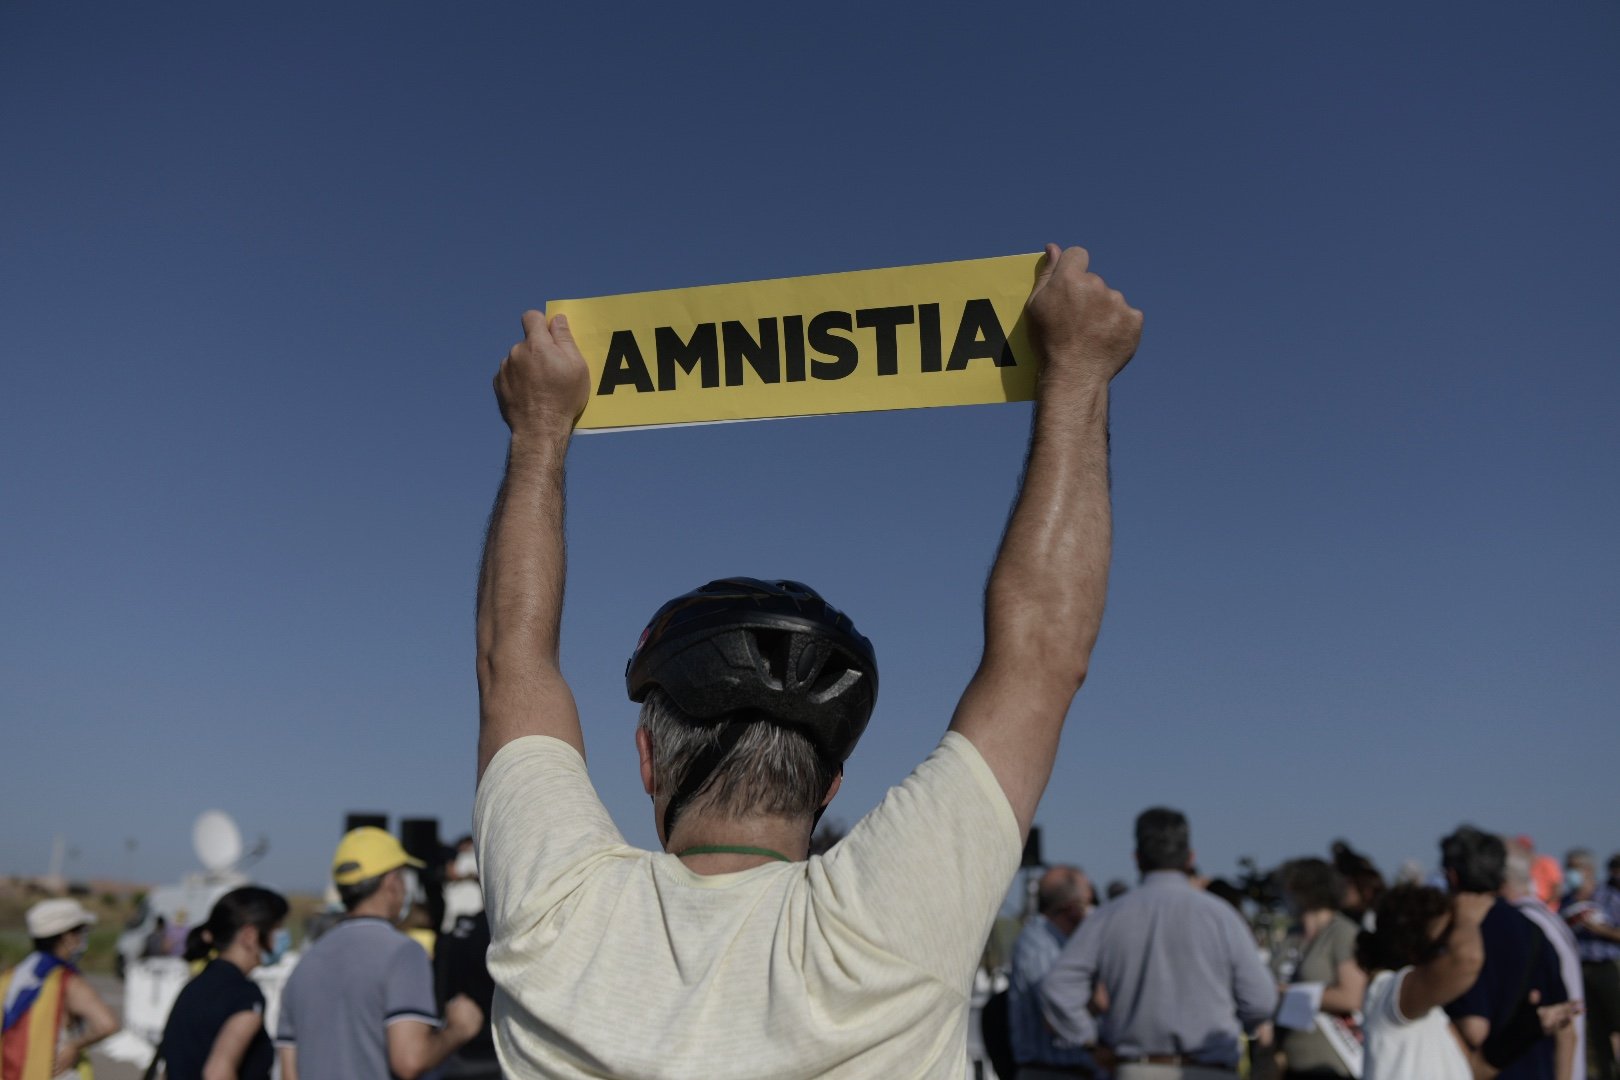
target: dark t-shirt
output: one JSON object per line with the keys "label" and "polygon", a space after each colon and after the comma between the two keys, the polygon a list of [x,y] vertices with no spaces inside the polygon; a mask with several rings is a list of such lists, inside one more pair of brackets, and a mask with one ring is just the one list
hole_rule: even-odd
{"label": "dark t-shirt", "polygon": [[[1445,1011],[1454,1019],[1472,1016],[1485,1017],[1494,1031],[1505,1027],[1531,990],[1540,990],[1540,1005],[1558,1004],[1569,1000],[1560,972],[1557,955],[1541,929],[1509,903],[1498,898],[1480,926],[1485,950],[1485,962],[1476,983],[1466,992],[1447,1006]],[[1544,1036],[1523,1056],[1506,1067],[1500,1074],[1500,1080],[1556,1080],[1554,1039]]]}
{"label": "dark t-shirt", "polygon": [[486,957],[491,941],[489,923],[482,911],[478,915],[460,917],[451,932],[440,936],[434,958],[437,995],[441,1006],[456,994],[465,994],[478,1004],[485,1014],[485,1022],[479,1034],[456,1053],[458,1058],[493,1062],[495,1054],[490,1021],[495,984],[488,971]]}
{"label": "dark t-shirt", "polygon": [[[199,1080],[218,1033],[230,1017],[249,1010],[263,1016],[265,1000],[260,988],[231,962],[215,959],[185,986],[177,998],[166,1025],[161,1044],[161,1053],[166,1063],[168,1080]],[[241,1080],[269,1080],[274,1052],[270,1039],[261,1027],[248,1046],[238,1074]]]}

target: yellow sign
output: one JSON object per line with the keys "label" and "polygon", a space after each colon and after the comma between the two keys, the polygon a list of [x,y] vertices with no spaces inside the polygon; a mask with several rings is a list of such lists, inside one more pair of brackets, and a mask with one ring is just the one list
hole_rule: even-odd
{"label": "yellow sign", "polygon": [[1027,400],[1033,398],[1037,367],[1022,311],[1042,256],[1035,254],[550,302],[547,315],[566,314],[574,337],[590,367],[593,392],[578,425],[581,429],[605,429]]}

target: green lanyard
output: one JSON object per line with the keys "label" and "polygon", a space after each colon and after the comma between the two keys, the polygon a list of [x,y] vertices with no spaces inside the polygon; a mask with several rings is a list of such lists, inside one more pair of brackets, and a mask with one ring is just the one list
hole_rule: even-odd
{"label": "green lanyard", "polygon": [[787,863],[794,861],[776,851],[760,847],[737,845],[697,845],[675,853],[677,857],[706,854],[729,854],[761,856]]}

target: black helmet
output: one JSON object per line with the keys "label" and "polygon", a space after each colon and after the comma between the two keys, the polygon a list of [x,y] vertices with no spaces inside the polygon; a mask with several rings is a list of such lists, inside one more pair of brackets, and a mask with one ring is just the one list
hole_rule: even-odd
{"label": "black helmet", "polygon": [[626,684],[631,701],[642,702],[653,686],[662,689],[682,712],[698,721],[769,721],[802,731],[825,758],[838,765],[847,759],[866,727],[877,695],[877,667],[871,642],[854,629],[852,621],[805,584],[788,580],[766,581],[750,578],[716,580],[666,603],[653,615],[626,667]]}

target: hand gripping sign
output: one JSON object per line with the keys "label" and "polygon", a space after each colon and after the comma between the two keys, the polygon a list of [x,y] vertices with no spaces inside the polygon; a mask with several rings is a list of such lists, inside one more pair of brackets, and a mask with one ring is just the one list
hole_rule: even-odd
{"label": "hand gripping sign", "polygon": [[1034,396],[1037,363],[1026,332],[1023,307],[1043,255],[1033,254],[550,302],[546,315],[564,314],[591,371],[592,393],[578,427],[596,430],[1028,400]]}

